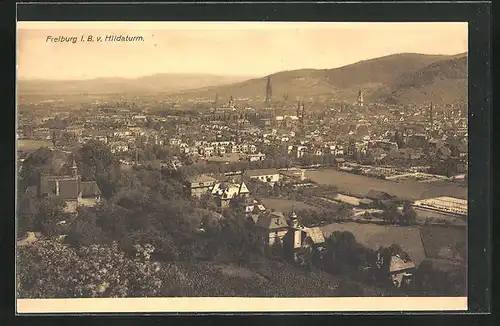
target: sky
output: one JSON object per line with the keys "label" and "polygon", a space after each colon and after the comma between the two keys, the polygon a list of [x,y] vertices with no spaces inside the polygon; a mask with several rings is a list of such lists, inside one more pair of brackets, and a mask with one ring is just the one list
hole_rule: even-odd
{"label": "sky", "polygon": [[[454,54],[466,52],[468,48],[467,23],[365,23],[223,22],[23,22],[17,22],[17,78],[64,80],[116,77],[133,78],[161,73],[201,73],[205,74],[249,76],[258,77],[281,71],[307,68],[322,69],[336,68],[364,60],[397,53]],[[142,36],[144,41],[126,42],[104,42],[105,35]],[[77,43],[47,41],[48,36],[56,37],[78,37]],[[102,42],[80,42],[82,35],[85,39],[90,35],[103,38]]]}

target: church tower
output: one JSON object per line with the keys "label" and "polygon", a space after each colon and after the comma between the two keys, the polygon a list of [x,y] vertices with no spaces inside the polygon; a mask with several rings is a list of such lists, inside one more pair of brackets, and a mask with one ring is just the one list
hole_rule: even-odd
{"label": "church tower", "polygon": [[78,178],[78,170],[75,158],[73,158],[73,161],[71,169],[72,173],[72,177],[74,178]]}
{"label": "church tower", "polygon": [[294,208],[289,218],[290,231],[292,236],[293,245],[292,247],[294,250],[299,249],[302,245],[302,231],[299,227],[298,218]]}
{"label": "church tower", "polygon": [[296,213],[295,214],[295,210],[293,210],[291,215],[290,218],[290,226],[293,228],[298,228],[298,217]]}
{"label": "church tower", "polygon": [[271,102],[272,96],[272,89],[270,76],[269,75],[267,79],[266,92],[265,103],[268,104],[272,103]]}
{"label": "church tower", "polygon": [[364,103],[364,95],[362,90],[361,89],[358,93],[358,95],[357,104],[361,107],[363,107]]}

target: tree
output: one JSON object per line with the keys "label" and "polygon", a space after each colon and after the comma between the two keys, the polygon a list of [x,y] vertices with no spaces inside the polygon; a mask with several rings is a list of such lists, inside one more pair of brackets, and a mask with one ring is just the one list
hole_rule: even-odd
{"label": "tree", "polygon": [[281,257],[283,254],[283,244],[281,240],[277,238],[273,244],[271,245],[270,250],[271,254],[276,257]]}
{"label": "tree", "polygon": [[44,198],[38,202],[34,219],[33,227],[33,231],[42,233],[49,236],[58,235],[58,223],[62,221],[67,219],[67,215],[63,211],[66,205],[66,203],[61,200],[57,198]]}
{"label": "tree", "polygon": [[97,220],[98,218],[94,210],[90,209],[78,209],[76,219],[70,223],[68,233],[65,241],[76,247],[83,246],[87,246],[97,244],[111,244],[110,240],[101,228],[97,224]]}
{"label": "tree", "polygon": [[459,265],[446,269],[440,269],[435,267],[432,261],[423,261],[414,273],[414,281],[410,289],[410,294],[417,296],[466,296],[466,265]]}
{"label": "tree", "polygon": [[52,151],[48,148],[42,147],[29,155],[23,163],[21,168],[20,177],[24,179],[26,186],[38,185],[40,180],[40,176],[46,174],[52,174],[55,172],[54,167],[52,162],[54,155]]}
{"label": "tree", "polygon": [[384,211],[383,215],[383,219],[388,223],[395,223],[399,222],[400,218],[400,214],[399,214],[397,205],[395,202],[391,201],[392,202],[386,202]]}
{"label": "tree", "polygon": [[417,216],[417,214],[413,208],[411,202],[407,201],[403,201],[403,211],[400,217],[400,224],[405,225],[411,225],[415,224]]}
{"label": "tree", "polygon": [[345,231],[335,231],[327,238],[325,243],[326,251],[323,255],[322,262],[322,266],[331,273],[349,275],[349,278],[358,279],[362,279],[366,276],[365,267],[370,267],[375,266],[377,257],[376,252],[358,243],[352,233]]}
{"label": "tree", "polygon": [[23,236],[27,232],[35,230],[35,223],[36,217],[38,213],[38,201],[33,197],[27,194],[22,194],[18,201],[17,227],[19,236]]}
{"label": "tree", "polygon": [[60,137],[59,142],[60,145],[65,146],[73,146],[78,144],[78,138],[76,134],[68,132],[63,132]]}
{"label": "tree", "polygon": [[396,144],[397,142],[398,148],[404,148],[405,146],[405,144],[403,136],[401,132],[400,131],[396,131],[394,137],[395,139]]}
{"label": "tree", "polygon": [[40,241],[31,246],[25,246],[19,247],[17,252],[18,282],[18,297],[23,298],[76,298],[117,297],[143,297],[166,296],[182,281],[182,276],[177,267],[150,261],[151,254],[156,249],[150,245],[139,245],[134,248],[135,255],[129,258],[116,244],[109,246],[103,246],[95,245],[82,247],[78,249],[66,246],[50,239],[45,241]]}
{"label": "tree", "polygon": [[103,197],[110,198],[115,193],[117,184],[121,174],[119,162],[106,145],[101,142],[95,141],[90,141],[83,145],[77,153],[77,163],[82,180],[95,180],[97,183],[102,193]]}
{"label": "tree", "polygon": [[210,193],[205,193],[204,195],[203,193],[199,199],[199,206],[204,209],[206,209],[212,211],[216,211],[217,209],[214,198]]}
{"label": "tree", "polygon": [[353,215],[353,211],[351,207],[347,204],[343,203],[342,202],[339,206],[337,214],[338,219],[341,221],[345,220]]}

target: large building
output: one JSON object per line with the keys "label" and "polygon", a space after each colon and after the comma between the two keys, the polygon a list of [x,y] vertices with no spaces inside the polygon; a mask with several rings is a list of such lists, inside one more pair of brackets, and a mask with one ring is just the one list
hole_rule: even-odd
{"label": "large building", "polygon": [[213,196],[215,196],[218,207],[224,208],[228,207],[230,202],[233,198],[238,197],[244,198],[248,196],[250,192],[244,182],[236,182],[231,181],[227,182],[218,182],[211,188],[211,192]]}
{"label": "large building", "polygon": [[216,183],[218,180],[208,175],[202,174],[191,177],[186,181],[185,186],[189,194],[193,197],[200,197],[204,194],[208,192]]}
{"label": "large building", "polygon": [[468,204],[467,200],[451,197],[442,196],[444,197],[438,197],[415,201],[412,206],[417,210],[422,210],[436,212],[441,214],[448,215],[456,216],[465,218],[468,214]]}
{"label": "large building", "polygon": [[280,174],[278,170],[276,169],[259,169],[255,170],[249,170],[245,171],[245,176],[251,179],[257,180],[274,185],[275,183],[280,181]]}
{"label": "large building", "polygon": [[85,206],[90,207],[94,206],[99,202],[101,193],[96,181],[81,181],[81,177],[78,173],[77,165],[74,159],[71,167],[72,175],[49,175],[41,176],[39,186],[27,187],[26,192],[41,197],[56,197],[62,199],[66,205],[64,209],[65,212],[72,213],[76,212],[76,208],[79,206]]}
{"label": "large building", "polygon": [[267,244],[272,245],[278,241],[282,241],[284,237],[289,231],[290,227],[287,220],[284,215],[280,212],[271,212],[271,213],[260,216],[256,223],[256,228],[258,235],[263,243]]}
{"label": "large building", "polygon": [[265,103],[267,104],[271,104],[272,98],[272,89],[270,76],[268,76],[267,81],[266,88],[266,92]]}

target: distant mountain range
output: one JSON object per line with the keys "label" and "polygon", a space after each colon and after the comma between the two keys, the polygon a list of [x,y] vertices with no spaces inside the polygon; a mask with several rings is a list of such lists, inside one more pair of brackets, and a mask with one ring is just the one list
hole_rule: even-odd
{"label": "distant mountain range", "polygon": [[208,86],[215,86],[234,83],[246,80],[252,77],[246,76],[222,76],[206,74],[166,74],[158,74],[136,78],[100,78],[81,80],[40,80],[20,79],[18,82],[18,91],[22,94],[73,94],[78,93],[101,94],[126,93],[139,94],[164,92],[169,93],[178,92],[183,90],[200,88]]}
{"label": "distant mountain range", "polygon": [[467,54],[457,55],[448,58],[436,61],[418,70],[402,74],[382,88],[377,89],[367,98],[375,101],[398,104],[419,103],[425,103],[431,101],[437,104],[462,103],[467,103],[468,87],[468,75]]}
{"label": "distant mountain range", "polygon": [[[433,102],[437,104],[454,103],[464,103],[467,99],[467,53],[455,55],[431,55],[403,53],[362,61],[339,68],[318,70],[319,69],[305,69],[280,72],[270,75],[273,95],[273,100],[282,101],[285,95],[292,101],[299,97],[307,101],[314,97],[327,97],[350,102],[355,101],[360,90],[365,93],[365,102],[373,102],[399,104],[413,103],[418,104]],[[215,98],[216,93],[223,102],[231,96],[238,98],[251,98],[264,100],[267,80],[268,76],[250,79],[243,77],[227,77],[208,75],[182,75],[160,74],[134,79],[109,78],[86,81],[56,82],[50,81],[19,81],[19,91],[27,93],[84,92],[88,93],[99,92],[111,93],[118,92],[150,93],[163,92],[187,99],[194,97]]]}
{"label": "distant mountain range", "polygon": [[[297,96],[307,101],[313,97],[323,96],[354,103],[361,89],[365,95],[365,102],[372,102],[399,104],[405,104],[409,103],[422,104],[431,101],[437,104],[464,102],[467,98],[467,53],[449,56],[445,55],[399,54],[363,61],[339,68],[322,70],[308,69],[281,72],[270,75],[274,100],[282,100],[286,93],[293,102]],[[231,95],[235,97],[252,97],[259,96],[263,101],[268,76],[238,83],[183,92],[183,96],[213,96],[217,93],[220,98],[226,98]]]}

